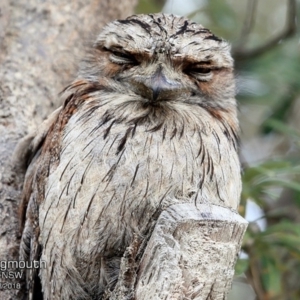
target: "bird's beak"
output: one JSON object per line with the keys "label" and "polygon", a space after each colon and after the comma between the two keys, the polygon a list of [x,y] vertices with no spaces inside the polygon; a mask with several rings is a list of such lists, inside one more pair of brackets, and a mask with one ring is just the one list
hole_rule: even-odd
{"label": "bird's beak", "polygon": [[166,101],[170,99],[174,99],[178,93],[187,92],[179,82],[169,78],[164,73],[163,69],[161,65],[159,66],[153,75],[142,79],[140,78],[137,80],[135,79],[131,81],[132,86],[133,86],[136,93],[141,95],[145,98],[149,99],[153,103],[160,101]]}
{"label": "bird's beak", "polygon": [[152,101],[156,101],[159,99],[160,95],[168,91],[174,90],[175,86],[171,83],[173,82],[168,81],[167,77],[163,74],[161,65],[156,71],[151,77],[148,82],[145,82],[145,84],[152,92]]}

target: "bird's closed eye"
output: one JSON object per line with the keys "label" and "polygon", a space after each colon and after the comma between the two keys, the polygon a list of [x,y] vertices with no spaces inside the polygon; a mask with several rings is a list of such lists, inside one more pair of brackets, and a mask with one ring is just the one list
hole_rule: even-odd
{"label": "bird's closed eye", "polygon": [[196,79],[202,81],[209,81],[212,77],[212,69],[210,65],[211,64],[206,63],[202,65],[191,65],[184,69],[184,73],[195,78]]}
{"label": "bird's closed eye", "polygon": [[202,74],[208,74],[212,71],[211,70],[210,68],[206,68],[196,67],[197,68],[192,68],[188,71],[197,73]]}
{"label": "bird's closed eye", "polygon": [[122,49],[116,49],[112,48],[114,49],[104,49],[106,50],[110,52],[110,53],[109,57],[112,62],[118,64],[130,64],[137,65],[138,63],[135,57],[131,54],[127,52]]}

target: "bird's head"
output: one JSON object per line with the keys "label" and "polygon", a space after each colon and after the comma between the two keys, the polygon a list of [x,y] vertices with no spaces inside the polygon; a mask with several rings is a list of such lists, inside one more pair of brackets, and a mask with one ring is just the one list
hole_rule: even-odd
{"label": "bird's head", "polygon": [[80,77],[92,82],[109,81],[110,88],[115,93],[127,95],[126,99],[117,97],[119,102],[134,103],[140,107],[147,108],[161,107],[175,109],[180,109],[187,106],[200,107],[217,116],[221,110],[225,112],[229,110],[235,113],[236,108],[234,75],[233,70],[233,60],[230,54],[230,47],[227,42],[217,37],[201,25],[182,17],[164,14],[151,14],[149,15],[135,15],[123,20],[117,20],[107,25],[99,35],[93,45],[91,53],[85,61],[81,70]]}

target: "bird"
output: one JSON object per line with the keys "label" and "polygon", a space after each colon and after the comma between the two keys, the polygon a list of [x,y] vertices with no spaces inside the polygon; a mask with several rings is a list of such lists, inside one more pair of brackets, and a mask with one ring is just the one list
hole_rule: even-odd
{"label": "bird", "polygon": [[116,20],[106,25],[95,39],[79,64],[77,77],[62,91],[63,105],[51,114],[41,127],[28,141],[28,164],[20,208],[22,231],[20,250],[20,259],[26,261],[41,261],[47,266],[28,270],[26,276],[28,299],[105,299],[114,289],[118,280],[121,260],[130,244],[137,238],[142,241],[146,241],[160,213],[170,206],[179,203],[193,203],[196,209],[202,203],[217,205],[237,210],[240,198],[241,186],[240,164],[238,155],[239,141],[234,65],[229,43],[213,34],[209,29],[184,17],[161,13],[134,15],[122,20]]}

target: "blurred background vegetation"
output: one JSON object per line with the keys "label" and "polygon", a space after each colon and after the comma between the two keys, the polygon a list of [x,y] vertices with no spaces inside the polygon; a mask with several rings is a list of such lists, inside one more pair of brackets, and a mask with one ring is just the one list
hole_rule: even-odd
{"label": "blurred background vegetation", "polygon": [[215,34],[228,40],[232,45],[232,53],[235,59],[237,86],[237,95],[241,128],[241,159],[243,167],[243,190],[240,208],[240,213],[245,216],[250,223],[243,242],[242,251],[236,267],[236,276],[230,296],[230,300],[249,300],[253,299],[266,300],[300,300],[300,94],[300,32],[297,26],[297,18],[300,12],[300,0],[174,0],[140,0],[136,13],[152,13],[161,11],[189,17],[211,30]]}

